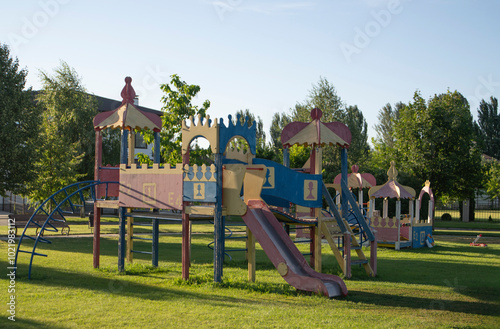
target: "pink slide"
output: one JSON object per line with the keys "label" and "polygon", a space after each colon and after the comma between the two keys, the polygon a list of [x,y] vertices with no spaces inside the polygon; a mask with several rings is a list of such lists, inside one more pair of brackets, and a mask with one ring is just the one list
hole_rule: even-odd
{"label": "pink slide", "polygon": [[242,217],[248,227],[255,236],[265,252],[276,268],[279,268],[280,273],[287,282],[298,290],[309,291],[316,293],[320,293],[331,298],[341,296],[346,296],[348,292],[345,284],[339,276],[324,274],[316,272],[308,265],[306,260],[285,231],[283,227],[275,217],[264,201],[260,200],[249,200],[247,213]]}

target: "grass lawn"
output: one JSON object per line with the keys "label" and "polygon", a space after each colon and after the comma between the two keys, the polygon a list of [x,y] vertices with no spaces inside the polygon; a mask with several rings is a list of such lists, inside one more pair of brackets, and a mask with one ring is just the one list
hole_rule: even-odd
{"label": "grass lawn", "polygon": [[[16,322],[7,321],[7,303],[9,293],[3,293],[5,311],[0,319],[1,328],[269,328],[343,328],[367,326],[378,328],[500,328],[500,238],[488,238],[488,248],[470,247],[464,238],[451,236],[436,236],[437,247],[398,251],[382,248],[378,250],[378,277],[368,278],[362,268],[353,267],[353,279],[345,280],[350,294],[345,298],[331,300],[321,296],[304,294],[287,285],[274,268],[260,248],[257,253],[257,282],[248,284],[244,252],[232,253],[233,260],[225,263],[223,283],[213,284],[212,251],[206,247],[213,237],[204,231],[210,226],[194,225],[192,241],[192,257],[191,278],[189,282],[181,281],[181,237],[177,235],[160,235],[160,263],[157,269],[151,267],[149,255],[134,254],[134,264],[126,266],[126,273],[117,273],[117,238],[105,236],[101,242],[101,269],[92,269],[92,238],[53,238],[53,243],[40,245],[39,252],[47,253],[49,257],[37,257],[34,262],[32,280],[27,279],[28,254],[21,255],[16,283]],[[323,250],[323,272],[337,274],[341,272],[326,244]],[[5,256],[0,259],[1,268],[7,269],[7,243],[1,240],[0,249]],[[134,249],[147,250],[151,247],[147,242],[134,241]],[[243,247],[242,241],[228,241],[229,247]],[[6,292],[9,282],[4,274],[0,280]]]}

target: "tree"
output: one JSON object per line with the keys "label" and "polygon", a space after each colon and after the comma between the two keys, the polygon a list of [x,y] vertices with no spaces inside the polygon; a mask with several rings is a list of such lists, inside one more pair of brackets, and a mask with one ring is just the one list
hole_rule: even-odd
{"label": "tree", "polygon": [[275,152],[279,152],[282,150],[283,146],[281,142],[281,133],[286,125],[293,121],[290,116],[284,113],[282,114],[278,113],[274,113],[270,129],[271,145]]}
{"label": "tree", "polygon": [[[256,125],[256,157],[268,159],[272,159],[273,155],[271,148],[266,141],[266,135],[264,130],[263,122],[259,115],[256,119],[255,115],[251,113],[249,109],[244,110],[246,111],[241,110],[237,111],[236,116],[233,120],[237,118],[238,114],[242,125],[248,117],[248,120],[247,124],[249,127],[254,124]],[[240,144],[241,147],[246,147]]]}
{"label": "tree", "polygon": [[388,103],[380,110],[377,116],[378,120],[378,124],[373,125],[377,134],[376,138],[372,138],[373,149],[371,153],[370,162],[367,168],[378,180],[383,181],[387,178],[386,173],[391,161],[397,161],[397,151],[395,148],[394,125],[398,122],[400,112],[405,106],[403,103],[399,102],[395,104],[394,108]]}
{"label": "tree", "polygon": [[351,132],[352,140],[350,145],[348,154],[352,164],[356,164],[362,167],[366,164],[369,158],[370,154],[370,147],[368,143],[368,128],[367,123],[362,113],[356,105],[354,106],[348,106],[346,109],[345,119],[344,122],[347,126]]}
{"label": "tree", "polygon": [[484,185],[486,188],[487,192],[491,199],[500,198],[500,162],[496,160],[491,160],[488,166],[486,166],[487,169],[484,176]]}
{"label": "tree", "polygon": [[295,107],[292,111],[292,115],[293,121],[298,121],[307,122],[311,121],[310,112],[313,108],[319,108],[323,113],[321,120],[324,122],[343,121],[345,114],[345,105],[339,96],[338,97],[335,87],[326,78],[320,77],[318,83],[312,87],[305,102],[303,104],[297,103]]}
{"label": "tree", "polygon": [[430,180],[432,184],[435,195],[445,200],[463,200],[473,197],[474,190],[480,183],[480,153],[476,146],[472,117],[467,100],[457,91],[434,96],[427,104],[418,91],[414,94],[414,100],[401,109],[399,119],[394,126],[395,147],[398,151],[399,171],[412,174],[421,181]]}
{"label": "tree", "polygon": [[[170,84],[162,84],[160,89],[165,93],[162,97],[163,106],[162,109],[162,129],[160,135],[161,153],[161,162],[168,163],[175,165],[182,162],[182,153],[181,149],[182,143],[182,137],[181,133],[182,125],[182,121],[187,119],[191,116],[196,117],[198,115],[205,116],[210,104],[208,100],[204,101],[201,107],[192,104],[192,101],[197,95],[201,89],[198,85],[189,85],[174,73],[171,77]],[[195,148],[191,154],[191,158],[206,156],[211,150],[207,150],[199,148]],[[146,142],[153,143],[153,134],[147,131],[142,133]]]}
{"label": "tree", "polygon": [[60,67],[56,68],[52,76],[44,72],[39,72],[42,84],[42,90],[37,94],[36,99],[39,106],[43,109],[41,129],[41,141],[39,145],[38,152],[40,158],[34,165],[38,173],[38,179],[31,185],[30,199],[36,202],[44,200],[53,193],[69,184],[80,180],[93,179],[94,165],[94,133],[92,119],[97,113],[97,100],[86,92],[76,71],[62,61]]}
{"label": "tree", "polygon": [[500,159],[500,114],[498,111],[498,100],[492,96],[489,103],[483,100],[480,103],[478,111],[478,120],[475,124],[481,142],[482,152],[496,159]]}
{"label": "tree", "polygon": [[19,61],[10,57],[10,51],[7,45],[0,44],[0,144],[2,148],[0,155],[0,195],[6,196],[6,192],[23,195],[27,194],[27,184],[37,176],[33,166],[33,161],[36,161],[36,147],[38,139],[40,112],[33,101],[31,88],[25,90],[26,78],[28,73],[25,69],[19,70]]}
{"label": "tree", "polygon": [[376,139],[378,143],[384,143],[387,147],[392,148],[394,147],[393,126],[395,122],[397,122],[399,118],[399,113],[405,105],[398,101],[393,109],[390,103],[387,103],[379,112],[378,117],[379,123],[374,126],[375,130],[377,133],[377,137]]}

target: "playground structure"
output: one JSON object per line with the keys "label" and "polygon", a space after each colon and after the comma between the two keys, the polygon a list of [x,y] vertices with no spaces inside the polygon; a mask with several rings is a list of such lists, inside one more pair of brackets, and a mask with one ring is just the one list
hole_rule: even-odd
{"label": "playground structure", "polygon": [[[386,247],[392,247],[398,250],[409,247],[414,248],[420,248],[426,245],[426,240],[431,236],[432,231],[434,196],[428,180],[420,193],[416,204],[415,199],[416,193],[413,188],[401,185],[397,180],[398,173],[395,167],[395,163],[393,160],[387,173],[388,177],[388,181],[383,185],[371,187],[368,192],[370,200],[369,205],[369,217],[373,228],[377,231],[378,245]],[[430,195],[428,217],[424,222],[420,222],[420,210],[423,197],[426,193]],[[395,217],[389,218],[389,198],[396,198],[396,204]],[[408,200],[408,214],[401,214],[401,199]],[[383,198],[383,202],[382,215],[379,210],[375,209],[375,198]]]}
{"label": "playground structure", "polygon": [[[151,254],[153,266],[158,266],[158,252],[159,220],[178,221],[182,224],[182,279],[189,279],[191,222],[201,219],[213,218],[214,224],[214,282],[222,281],[225,249],[225,216],[241,216],[247,227],[247,252],[249,281],[255,281],[255,242],[258,241],[271,261],[285,280],[297,289],[322,294],[329,297],[344,296],[348,293],[345,284],[338,276],[321,274],[321,238],[325,235],[346,277],[350,277],[352,264],[363,265],[369,275],[376,276],[376,257],[377,241],[347,185],[347,152],[351,139],[349,128],[340,122],[322,123],[320,109],[311,110],[311,123],[292,122],[283,129],[281,139],[284,146],[284,166],[272,161],[256,158],[256,126],[248,124],[248,118],[237,117],[235,123],[229,115],[227,125],[223,119],[212,121],[210,116],[182,122],[182,162],[173,167],[169,165],[161,166],[159,158],[161,118],[155,114],[142,112],[133,105],[135,93],[131,85],[131,78],[127,77],[121,94],[123,99],[121,106],[113,111],[98,114],[94,119],[96,138],[95,181],[80,183],[70,191],[68,187],[56,193],[33,213],[47,216],[45,222],[40,226],[41,230],[55,229],[54,221],[64,220],[63,205],[70,203],[73,208],[85,207],[85,203],[94,203],[93,267],[98,268],[100,255],[100,210],[106,208],[118,209],[119,216],[118,269],[123,272],[126,258],[130,263],[135,252]],[[322,148],[326,145],[338,145],[341,154],[340,211],[322,180]],[[120,167],[102,166],[102,131],[109,128],[122,129]],[[140,129],[151,129],[154,135],[154,164],[138,166],[134,162],[133,134]],[[199,136],[209,141],[215,162],[210,165],[190,166],[190,145]],[[133,236],[134,221],[138,218],[151,218],[151,251],[133,250]],[[311,146],[310,173],[306,174],[289,168],[288,149],[293,145]],[[311,255],[310,266],[289,236],[289,227],[296,225],[310,225]],[[25,229],[17,247],[16,260],[19,252],[31,254],[29,277],[34,256],[45,256],[34,251],[38,242],[51,243],[39,234],[35,237],[28,236]],[[354,217],[359,232],[371,246],[371,260],[366,259],[348,221],[348,216]],[[237,149],[231,149],[230,142],[236,138],[246,141],[248,151],[244,153]],[[303,218],[289,212],[292,205],[309,208],[309,215]],[[36,241],[32,251],[20,250],[21,244],[25,237]],[[321,211],[324,197],[329,207],[329,216]],[[351,260],[351,250],[356,250],[360,260]],[[150,209],[146,213],[137,209]],[[49,211],[45,204],[52,204]],[[180,219],[174,212],[181,212]],[[74,197],[82,201],[78,205]]]}

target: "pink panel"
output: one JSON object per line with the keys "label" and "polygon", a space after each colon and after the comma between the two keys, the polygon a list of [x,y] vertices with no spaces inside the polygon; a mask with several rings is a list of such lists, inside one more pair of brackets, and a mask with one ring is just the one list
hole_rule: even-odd
{"label": "pink panel", "polygon": [[398,231],[397,233],[397,228],[382,228],[378,227],[376,228],[377,232],[377,237],[378,241],[398,241],[398,235],[397,237]]}
{"label": "pink panel", "polygon": [[[100,181],[119,181],[120,175],[119,167],[117,166],[114,167],[110,165],[106,165],[108,166],[99,169],[99,177]],[[108,190],[107,197],[119,197],[119,184],[108,184]],[[106,185],[98,185],[97,194],[98,192],[98,198],[102,198],[102,197],[106,196]]]}
{"label": "pink panel", "polygon": [[[174,209],[181,210],[182,206],[183,194],[182,190],[183,178],[182,172],[178,174],[152,173],[146,173],[149,169],[141,169],[129,174],[125,171],[121,170],[120,181],[120,194],[119,198],[120,206],[125,207],[145,208]],[[138,174],[137,171],[144,171],[145,173]]]}

